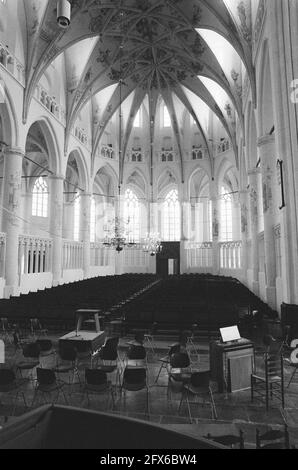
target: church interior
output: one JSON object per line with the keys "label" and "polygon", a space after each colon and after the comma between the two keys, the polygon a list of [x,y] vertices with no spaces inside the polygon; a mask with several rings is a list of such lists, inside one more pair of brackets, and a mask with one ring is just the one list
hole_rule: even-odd
{"label": "church interior", "polygon": [[191,449],[298,449],[298,211],[298,1],[289,0],[0,0],[0,448]]}

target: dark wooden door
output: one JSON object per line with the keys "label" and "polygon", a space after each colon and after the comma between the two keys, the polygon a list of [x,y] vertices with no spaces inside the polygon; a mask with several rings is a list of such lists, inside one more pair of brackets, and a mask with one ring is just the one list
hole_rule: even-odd
{"label": "dark wooden door", "polygon": [[169,276],[169,260],[174,260],[174,274],[179,275],[180,273],[180,242],[163,242],[162,244],[163,248],[162,252],[157,255],[157,264],[156,262],[157,270],[157,275],[164,277]]}

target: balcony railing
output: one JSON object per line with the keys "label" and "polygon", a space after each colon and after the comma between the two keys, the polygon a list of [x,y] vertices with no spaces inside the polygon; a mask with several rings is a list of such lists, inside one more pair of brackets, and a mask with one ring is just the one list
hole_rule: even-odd
{"label": "balcony railing", "polygon": [[21,275],[42,273],[51,272],[52,268],[52,264],[51,260],[52,256],[52,240],[44,238],[29,236],[21,235],[19,238],[19,274]]}
{"label": "balcony railing", "polygon": [[9,50],[9,49],[2,44],[0,42],[0,64],[19,82],[23,87],[25,84],[25,69],[23,65]]}
{"label": "balcony railing", "polygon": [[231,144],[230,140],[226,139],[224,139],[224,140],[217,144],[216,152],[218,156],[219,155],[228,151],[231,149]]}
{"label": "balcony railing", "polygon": [[108,247],[103,246],[101,243],[91,243],[90,250],[91,250],[90,257],[90,263],[92,267],[103,267],[110,266],[112,265],[114,261],[115,251]]}
{"label": "balcony railing", "polygon": [[189,243],[187,247],[187,264],[189,268],[200,268],[204,269],[213,267],[213,242],[206,242],[204,243]]}
{"label": "balcony railing", "polygon": [[223,269],[234,270],[238,270],[242,268],[242,241],[234,241],[230,242],[219,243],[220,261],[220,268]]}
{"label": "balcony railing", "polygon": [[44,106],[48,109],[48,111],[52,114],[65,126],[66,124],[66,114],[64,109],[61,104],[58,103],[55,97],[50,95],[50,94],[42,85],[38,84],[36,88],[35,94],[35,98]]}
{"label": "balcony railing", "polygon": [[73,241],[65,240],[64,239],[63,246],[63,270],[82,269],[83,267],[83,243]]}

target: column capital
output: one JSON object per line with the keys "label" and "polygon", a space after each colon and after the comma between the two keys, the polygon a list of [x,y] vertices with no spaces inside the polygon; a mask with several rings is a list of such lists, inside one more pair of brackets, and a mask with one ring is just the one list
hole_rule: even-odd
{"label": "column capital", "polygon": [[87,197],[91,198],[93,195],[93,193],[83,191],[81,192],[80,193],[80,197]]}
{"label": "column capital", "polygon": [[18,156],[22,158],[26,157],[25,156],[25,152],[20,148],[16,147],[6,147],[4,151],[4,155],[7,156],[11,155]]}
{"label": "column capital", "polygon": [[262,135],[259,139],[258,138],[257,145],[259,148],[264,146],[268,144],[275,143],[275,135],[273,134],[268,134],[263,136]]}

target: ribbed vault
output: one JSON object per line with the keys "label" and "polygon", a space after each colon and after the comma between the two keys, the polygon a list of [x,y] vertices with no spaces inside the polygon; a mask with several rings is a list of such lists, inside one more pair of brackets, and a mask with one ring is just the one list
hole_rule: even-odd
{"label": "ribbed vault", "polygon": [[[237,14],[229,9],[223,0],[88,0],[72,0],[72,25],[66,30],[59,29],[56,22],[56,0],[49,0],[46,8],[38,14],[29,26],[29,61],[24,112],[25,119],[36,86],[49,65],[62,53],[71,49],[72,53],[68,60],[68,68],[84,63],[83,70],[77,78],[75,86],[68,86],[67,111],[66,148],[71,131],[82,108],[95,96],[112,85],[116,86],[109,100],[101,111],[92,139],[94,157],[106,127],[113,116],[133,92],[129,114],[124,126],[121,146],[124,157],[131,133],[135,116],[144,99],[148,96],[150,119],[150,141],[154,140],[154,122],[157,103],[161,95],[169,110],[181,163],[181,177],[184,181],[183,152],[181,141],[181,130],[174,104],[174,96],[178,97],[197,124],[211,157],[210,144],[204,128],[185,89],[195,93],[213,112],[221,122],[237,153],[235,130],[227,111],[217,102],[199,76],[207,77],[217,83],[224,90],[230,101],[229,107],[238,117],[241,127],[243,125],[241,96],[236,78],[244,67],[255,90],[251,55],[250,14],[248,1],[242,1]],[[201,34],[201,30],[211,30],[219,34],[232,45],[239,59],[229,76],[224,72],[216,56]],[[95,38],[84,56],[75,53],[75,46],[88,38]],[[28,18],[32,4],[31,0],[27,2]],[[123,82],[121,94],[119,83],[121,77]],[[66,70],[69,79],[71,70]]]}

